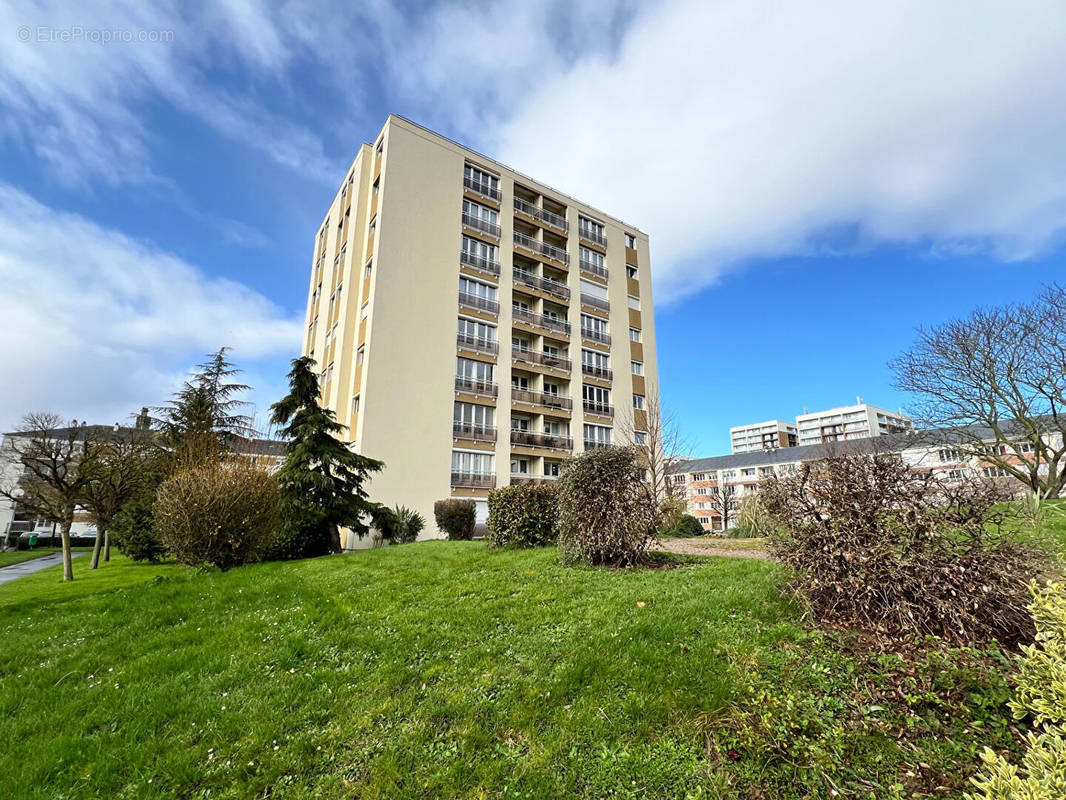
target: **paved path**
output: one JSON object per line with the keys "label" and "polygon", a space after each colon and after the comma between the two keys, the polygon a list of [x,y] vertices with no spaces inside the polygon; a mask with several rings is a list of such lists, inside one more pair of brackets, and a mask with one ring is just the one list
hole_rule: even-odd
{"label": "paved path", "polygon": [[[55,565],[62,563],[62,552],[56,552],[41,557],[0,568],[0,585],[10,582],[26,575],[31,574]],[[80,550],[71,552],[73,559],[86,555],[91,551]]]}
{"label": "paved path", "polygon": [[651,549],[675,554],[705,556],[714,556],[768,560],[769,557],[765,550],[720,547],[715,545],[715,540],[706,540],[698,538],[662,538],[652,544]]}

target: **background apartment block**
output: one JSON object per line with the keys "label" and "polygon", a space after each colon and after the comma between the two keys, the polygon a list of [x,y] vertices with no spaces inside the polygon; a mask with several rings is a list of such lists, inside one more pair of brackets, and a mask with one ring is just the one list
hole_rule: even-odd
{"label": "background apartment block", "polygon": [[740,453],[785,447],[795,447],[798,443],[798,431],[796,425],[782,420],[771,420],[771,421],[730,428],[731,448],[733,453]]}
{"label": "background apartment block", "polygon": [[447,497],[475,498],[483,521],[488,490],[514,481],[554,480],[564,460],[589,448],[614,443],[625,429],[646,430],[644,399],[657,383],[648,238],[639,230],[393,114],[373,144],[362,145],[315,238],[303,352],[317,360],[324,404],[335,412],[355,450],[387,463],[370,488],[376,501],[415,507],[432,524],[432,502]]}
{"label": "background apartment block", "polygon": [[911,430],[913,426],[911,419],[897,412],[892,412],[866,404],[859,404],[799,415],[796,419],[800,445],[810,445],[901,433]]}

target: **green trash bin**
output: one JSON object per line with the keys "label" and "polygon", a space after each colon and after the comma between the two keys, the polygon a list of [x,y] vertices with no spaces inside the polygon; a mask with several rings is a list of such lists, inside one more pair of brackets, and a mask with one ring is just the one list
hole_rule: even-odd
{"label": "green trash bin", "polygon": [[38,542],[38,537],[36,534],[32,534],[29,538],[29,548],[31,549],[35,548]]}

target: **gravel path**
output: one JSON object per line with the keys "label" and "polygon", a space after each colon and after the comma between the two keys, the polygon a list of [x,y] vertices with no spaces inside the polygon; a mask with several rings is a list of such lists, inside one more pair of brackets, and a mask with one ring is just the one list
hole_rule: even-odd
{"label": "gravel path", "polygon": [[760,549],[752,549],[732,548],[717,546],[715,540],[705,540],[697,538],[690,539],[678,538],[662,538],[652,545],[651,549],[663,552],[683,555],[714,556],[763,560],[770,560],[767,551]]}

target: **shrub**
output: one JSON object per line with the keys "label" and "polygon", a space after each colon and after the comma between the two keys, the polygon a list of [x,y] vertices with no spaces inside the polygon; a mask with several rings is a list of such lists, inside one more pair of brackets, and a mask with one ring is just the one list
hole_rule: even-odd
{"label": "shrub", "polygon": [[1002,492],[989,482],[945,483],[929,472],[912,471],[897,455],[878,454],[871,456],[842,455],[803,465],[793,477],[765,479],[759,488],[762,499],[776,524],[768,538],[772,554],[798,571],[792,587],[809,601],[817,618],[829,623],[883,631],[894,638],[932,635],[956,642],[984,641],[995,638],[1011,645],[1032,635],[1032,623],[1026,608],[1025,586],[1037,568],[1036,552],[1001,535],[1007,510],[997,504]]}
{"label": "shrub", "polygon": [[682,538],[689,538],[704,535],[706,532],[697,518],[689,514],[684,514],[678,520],[671,530],[666,531],[664,535]]}
{"label": "shrub", "polygon": [[384,508],[382,513],[374,518],[383,540],[393,545],[415,542],[419,534],[425,527],[425,518],[415,510],[398,505],[393,509]]}
{"label": "shrub", "polygon": [[560,555],[564,563],[584,562],[589,564],[629,566],[641,562],[649,541],[655,536],[655,521],[648,498],[649,487],[644,480],[644,472],[636,448],[606,447],[592,450],[572,460],[564,467],[558,485]]}
{"label": "shrub", "polygon": [[476,521],[476,508],[474,500],[454,499],[447,499],[434,502],[434,514],[436,525],[451,540],[468,540],[472,538]]}
{"label": "shrub", "polygon": [[773,521],[764,504],[759,494],[755,493],[744,497],[739,501],[737,512],[737,524],[726,532],[727,538],[759,538],[768,536],[773,526]]}
{"label": "shrub", "polygon": [[659,506],[659,511],[661,522],[661,529],[664,535],[676,529],[681,519],[687,512],[687,502],[684,496],[671,492],[664,497]]}
{"label": "shrub", "polygon": [[1019,660],[1016,697],[1010,704],[1015,719],[1020,720],[1030,716],[1038,729],[1027,734],[1021,771],[988,747],[983,753],[984,773],[972,780],[980,793],[966,796],[970,800],[1049,800],[1066,797],[1066,585],[1053,583],[1042,589],[1033,586],[1033,601],[1030,607],[1034,616],[1036,631],[1036,643],[1022,648],[1023,654]]}
{"label": "shrub", "polygon": [[490,491],[488,498],[489,515],[487,522],[490,543],[496,547],[509,547],[526,548],[550,544],[555,540],[558,513],[555,488],[549,485],[518,484]]}
{"label": "shrub", "polygon": [[165,555],[167,550],[155,528],[152,507],[154,500],[154,494],[145,493],[132,498],[113,519],[110,528],[110,536],[120,551],[129,558],[135,561],[159,562]]}
{"label": "shrub", "polygon": [[273,538],[280,504],[280,492],[276,479],[264,470],[253,466],[242,460],[218,462],[208,462],[180,469],[160,485],[154,506],[155,526],[164,545],[180,562],[197,566],[212,564],[223,570],[260,559]]}

